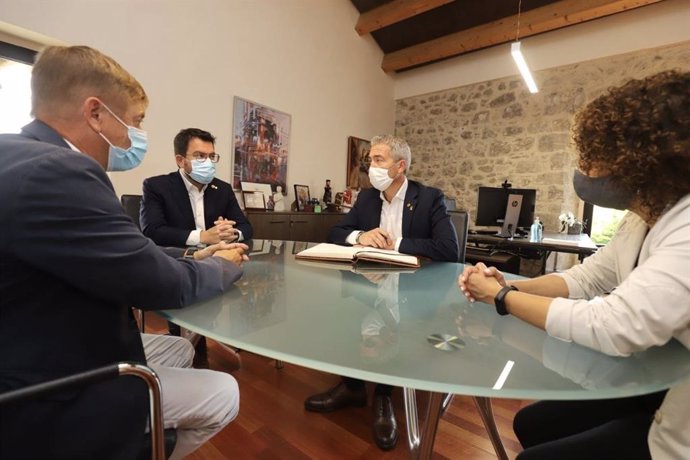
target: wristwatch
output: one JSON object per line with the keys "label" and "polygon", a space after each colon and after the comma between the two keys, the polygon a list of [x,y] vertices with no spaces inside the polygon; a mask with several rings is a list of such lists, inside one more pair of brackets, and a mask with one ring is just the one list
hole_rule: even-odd
{"label": "wristwatch", "polygon": [[194,253],[198,251],[200,249],[196,247],[191,247],[186,249],[183,255],[183,258],[192,259],[194,259]]}
{"label": "wristwatch", "polygon": [[501,289],[497,294],[494,299],[495,307],[498,314],[502,316],[508,315],[509,313],[507,310],[505,303],[505,297],[509,291],[519,291],[516,287],[511,285],[507,285]]}
{"label": "wristwatch", "polygon": [[360,231],[357,235],[355,240],[355,244],[360,244],[360,239],[364,232],[362,231]]}

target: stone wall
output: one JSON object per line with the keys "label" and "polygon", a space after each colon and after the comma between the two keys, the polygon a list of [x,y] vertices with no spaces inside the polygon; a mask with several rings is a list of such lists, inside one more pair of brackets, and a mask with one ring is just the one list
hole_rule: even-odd
{"label": "stone wall", "polygon": [[[578,212],[579,202],[571,184],[575,158],[570,132],[572,115],[590,100],[604,92],[608,87],[619,84],[631,78],[639,78],[672,68],[690,70],[690,41],[678,44],[645,50],[539,71],[534,74],[540,92],[533,95],[528,92],[519,75],[465,86],[399,100],[396,105],[396,133],[411,144],[413,159],[409,177],[442,189],[448,197],[455,198],[458,208],[469,210],[471,217],[476,213],[477,187],[482,186],[499,186],[506,178],[517,188],[537,188],[536,214],[541,217],[548,231],[558,231],[558,214],[564,211]],[[511,57],[506,46],[506,60]]]}

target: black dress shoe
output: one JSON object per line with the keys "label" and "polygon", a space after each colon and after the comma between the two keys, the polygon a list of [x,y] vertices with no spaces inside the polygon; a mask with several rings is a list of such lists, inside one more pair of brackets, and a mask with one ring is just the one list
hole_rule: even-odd
{"label": "black dress shoe", "polygon": [[390,396],[376,395],[374,403],[374,422],[373,429],[374,439],[378,447],[383,450],[390,450],[396,447],[398,436],[397,429],[397,425]]}
{"label": "black dress shoe", "polygon": [[318,412],[331,412],[346,407],[362,407],[366,405],[367,399],[366,389],[363,387],[357,390],[352,390],[347,387],[343,381],[337,385],[324,393],[313,395],[307,398],[304,403],[305,409],[309,411]]}

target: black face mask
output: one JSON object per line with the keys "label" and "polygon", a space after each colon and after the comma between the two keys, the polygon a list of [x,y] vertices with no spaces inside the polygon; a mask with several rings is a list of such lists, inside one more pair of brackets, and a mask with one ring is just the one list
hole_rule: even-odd
{"label": "black face mask", "polygon": [[610,176],[594,177],[587,176],[576,170],[573,179],[573,183],[576,194],[584,201],[605,208],[612,208],[626,211],[634,198],[634,194],[620,191],[611,180]]}

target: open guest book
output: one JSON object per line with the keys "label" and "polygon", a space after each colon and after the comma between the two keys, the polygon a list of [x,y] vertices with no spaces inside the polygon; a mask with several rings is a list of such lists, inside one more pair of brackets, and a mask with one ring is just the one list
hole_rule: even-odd
{"label": "open guest book", "polygon": [[418,269],[415,267],[392,265],[387,263],[363,261],[358,263],[350,263],[346,260],[345,263],[310,259],[298,259],[297,264],[309,267],[314,267],[322,269],[333,269],[343,271],[348,271],[353,273],[362,275],[369,274],[413,273]]}
{"label": "open guest book", "polygon": [[343,246],[327,243],[322,243],[302,251],[295,255],[296,259],[323,261],[354,263],[361,261],[372,262],[407,267],[420,268],[419,259],[415,256],[400,253],[393,250],[389,250],[358,246]]}

